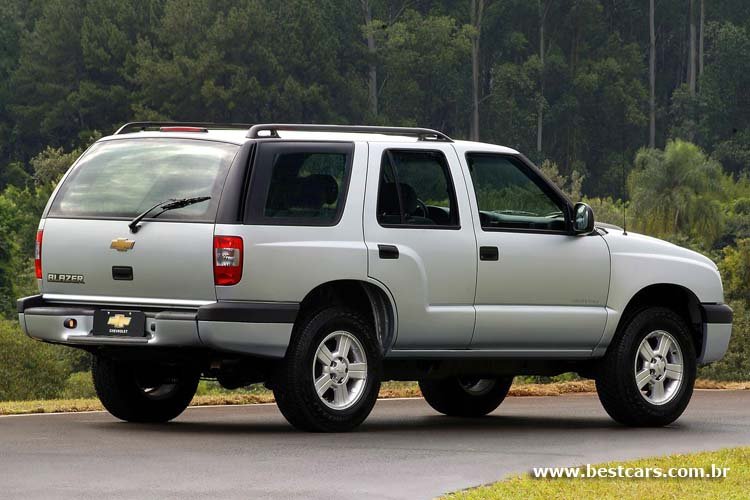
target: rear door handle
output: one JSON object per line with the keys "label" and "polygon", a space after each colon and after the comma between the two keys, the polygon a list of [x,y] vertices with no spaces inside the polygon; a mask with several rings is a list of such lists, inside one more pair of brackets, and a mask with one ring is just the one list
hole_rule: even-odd
{"label": "rear door handle", "polygon": [[378,244],[379,254],[379,259],[399,259],[399,252],[398,248],[394,245]]}
{"label": "rear door handle", "polygon": [[498,247],[492,246],[481,246],[479,252],[480,256],[480,260],[487,261],[499,261],[499,251]]}

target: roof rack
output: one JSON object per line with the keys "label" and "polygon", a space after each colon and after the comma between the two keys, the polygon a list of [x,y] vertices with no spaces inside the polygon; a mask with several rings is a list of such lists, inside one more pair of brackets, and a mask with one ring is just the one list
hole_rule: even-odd
{"label": "roof rack", "polygon": [[[251,126],[246,137],[251,138],[279,138],[278,131],[299,131],[353,133],[366,133],[417,137],[421,141],[430,141],[453,142],[452,139],[443,133],[432,129],[407,127],[392,127],[349,125],[298,124],[258,124]],[[261,132],[267,132],[267,134],[261,134]]]}
{"label": "roof rack", "polygon": [[140,122],[129,122],[120,127],[113,135],[118,135],[136,132],[145,131],[149,129],[158,129],[162,127],[200,127],[208,129],[247,129],[252,127],[252,124],[236,123],[223,123],[201,122],[160,121],[142,121]]}

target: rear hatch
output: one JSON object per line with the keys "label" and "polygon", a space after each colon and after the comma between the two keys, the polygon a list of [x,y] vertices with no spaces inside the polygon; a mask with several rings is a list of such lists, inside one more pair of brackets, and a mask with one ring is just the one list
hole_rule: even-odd
{"label": "rear hatch", "polygon": [[[216,299],[214,284],[212,251],[214,226],[219,199],[230,166],[239,146],[222,142],[176,138],[125,138],[99,142],[90,148],[63,182],[51,204],[43,226],[41,255],[42,275],[42,290],[46,298],[59,301],[152,304],[190,307]],[[161,213],[157,208],[140,223],[137,233],[133,233],[128,226],[132,219],[153,206],[170,199],[180,199],[209,196],[208,200]]]}

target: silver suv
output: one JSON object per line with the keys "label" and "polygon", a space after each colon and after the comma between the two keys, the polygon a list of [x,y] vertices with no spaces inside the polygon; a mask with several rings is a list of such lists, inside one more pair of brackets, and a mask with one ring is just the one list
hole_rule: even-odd
{"label": "silver suv", "polygon": [[666,425],[680,416],[691,398],[697,365],[721,359],[728,345],[732,321],[716,266],[704,256],[668,243],[596,222],[588,205],[573,203],[518,151],[495,145],[458,141],[430,129],[315,125],[226,125],[142,122],[129,124],[92,145],[69,170],[48,202],[37,234],[36,269],[41,294],[18,300],[19,322],[30,337],[87,350],[94,355],[93,378],[100,400],[114,416],[130,422],[162,422],[175,418],[189,405],[201,377],[213,378],[229,389],[264,381],[273,390],[280,410],[295,427],[315,431],[343,431],[359,425],[372,410],[382,379],[418,380],[426,401],[439,413],[475,418],[493,411],[505,397],[515,374],[553,375],[571,371],[595,380],[604,409],[619,423],[640,426]]}

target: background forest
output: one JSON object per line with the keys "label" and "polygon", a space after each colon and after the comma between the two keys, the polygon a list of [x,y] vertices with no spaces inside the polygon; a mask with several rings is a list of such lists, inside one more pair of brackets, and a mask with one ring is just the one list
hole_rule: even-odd
{"label": "background forest", "polygon": [[703,252],[720,263],[727,298],[735,310],[735,333],[726,360],[701,371],[704,378],[750,380],[750,317],[747,312],[750,293],[750,2],[743,0],[237,0],[0,0],[0,318],[0,372],[0,400],[76,395],[86,388],[87,358],[76,352],[32,342],[23,336],[14,322],[16,297],[34,292],[32,252],[37,219],[56,181],[88,144],[127,121],[155,119],[248,122],[293,122],[410,125],[437,128],[454,137],[509,145],[527,154],[576,201],[583,198],[591,204],[598,220],[621,224],[626,209],[629,229],[661,237]]}

